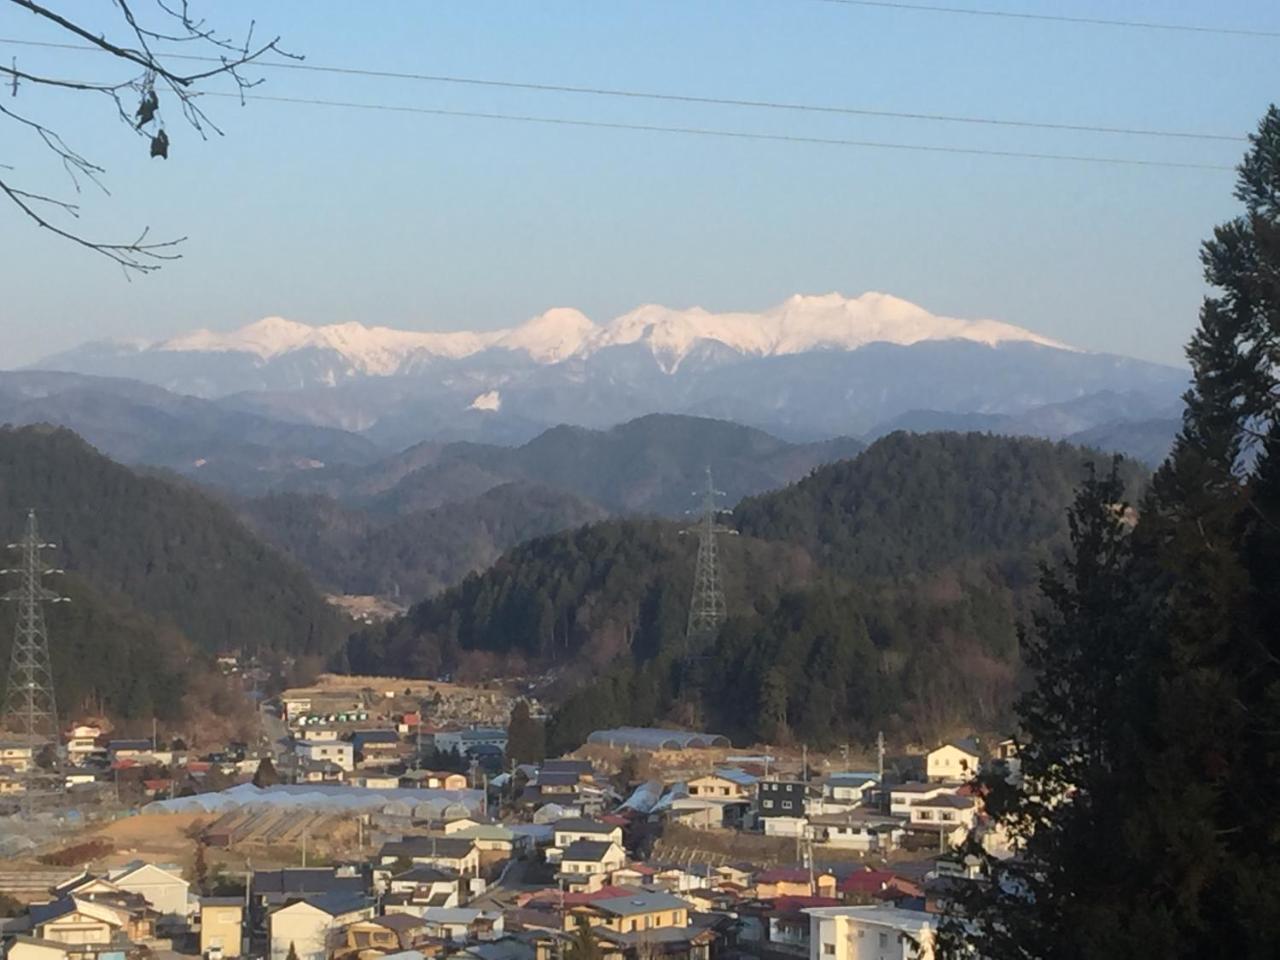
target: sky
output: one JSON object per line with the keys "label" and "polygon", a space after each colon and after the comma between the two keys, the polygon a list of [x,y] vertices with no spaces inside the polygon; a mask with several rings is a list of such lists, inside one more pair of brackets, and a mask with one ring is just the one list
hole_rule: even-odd
{"label": "sky", "polygon": [[[153,160],[104,96],[25,86],[0,104],[43,122],[101,167],[109,196],[85,184],[80,194],[31,132],[0,115],[0,181],[81,202],[81,232],[102,239],[186,237],[180,260],[132,281],[106,260],[36,228],[13,205],[0,203],[0,367],[19,366],[90,339],[159,339],[200,327],[228,330],[272,314],[315,324],[353,321],[419,330],[486,329],[511,325],[553,306],[574,306],[601,322],[644,303],[759,311],[794,293],[886,291],[950,316],[998,318],[1086,348],[1178,364],[1204,292],[1197,248],[1215,224],[1237,214],[1232,172],[643,132],[211,97],[201,103],[225,134],[202,140],[162,98],[171,156]],[[313,0],[193,0],[214,26],[239,34],[250,21],[312,65],[868,109],[1245,136],[1280,91],[1280,39],[963,15],[821,0],[401,0],[374,5]],[[964,149],[1082,155],[1234,167],[1245,142],[1090,133],[664,102],[263,68],[255,95]],[[1280,31],[1280,8],[1271,0],[1172,3],[1141,0],[954,0],[954,6]],[[0,61],[76,80],[124,79],[130,73],[101,54],[0,44]],[[67,41],[66,35],[3,3],[0,40]],[[215,80],[201,89],[226,94],[229,83]]]}

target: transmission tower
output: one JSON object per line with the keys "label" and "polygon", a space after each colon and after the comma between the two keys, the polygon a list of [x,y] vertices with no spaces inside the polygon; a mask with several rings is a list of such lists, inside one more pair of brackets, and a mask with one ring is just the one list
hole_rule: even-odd
{"label": "transmission tower", "polygon": [[698,547],[693,588],[685,638],[685,656],[686,662],[696,656],[715,635],[727,617],[727,606],[721,581],[717,538],[719,534],[733,534],[737,532],[719,524],[717,499],[725,494],[715,489],[710,468],[708,466],[700,521],[697,527]]}
{"label": "transmission tower", "polygon": [[40,541],[35,510],[29,510],[25,533],[21,540],[6,547],[19,554],[20,566],[0,572],[18,576],[18,587],[1,598],[18,605],[5,704],[4,725],[13,737],[31,748],[31,759],[21,774],[24,790],[23,811],[29,813],[35,797],[61,791],[61,777],[54,772],[44,772],[35,761],[44,746],[51,745],[56,753],[59,737],[56,702],[43,607],[45,603],[67,602],[66,598],[42,586],[42,576],[62,571],[46,569],[40,552],[56,545]]}

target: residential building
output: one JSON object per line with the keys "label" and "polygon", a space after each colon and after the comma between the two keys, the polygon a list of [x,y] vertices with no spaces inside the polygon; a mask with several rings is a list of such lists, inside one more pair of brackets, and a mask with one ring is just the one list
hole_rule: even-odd
{"label": "residential building", "polygon": [[686,783],[689,797],[717,799],[737,799],[750,798],[754,793],[759,779],[743,771],[731,768],[725,768],[706,775],[690,779]]}
{"label": "residential building", "polygon": [[505,929],[503,912],[496,910],[491,911],[456,907],[451,908],[431,907],[421,912],[427,935],[461,943],[473,939],[491,940],[502,936]]}
{"label": "residential building", "polygon": [[139,861],[135,861],[126,866],[109,872],[106,878],[119,889],[141,895],[168,922],[186,923],[190,914],[189,897],[189,884],[177,868],[166,869],[160,866]]}
{"label": "residential building", "polygon": [[201,897],[200,902],[200,925],[199,944],[201,956],[208,957],[215,952],[228,960],[242,956],[244,921],[244,897]]}
{"label": "residential building", "polygon": [[810,945],[809,960],[933,960],[936,926],[933,918],[926,913],[884,906],[847,906],[843,907],[818,907],[807,910],[810,920]]}
{"label": "residential building", "polygon": [[0,765],[8,767],[16,774],[23,773],[31,769],[34,764],[34,756],[31,744],[19,741],[10,740],[8,741],[0,741]]}
{"label": "residential building", "polygon": [[837,891],[837,881],[833,874],[826,872],[814,872],[801,868],[774,868],[759,872],[754,879],[756,898],[764,900],[786,897],[820,896],[834,898]]}
{"label": "residential building", "polygon": [[586,840],[611,842],[620,845],[623,841],[622,826],[587,818],[569,818],[557,821],[553,826],[554,834],[554,847],[548,850],[548,862],[556,862],[561,852],[577,841]]}
{"label": "residential building", "polygon": [[951,826],[958,825],[968,828],[972,827],[977,814],[977,807],[973,798],[952,794],[944,794],[936,797],[914,801],[910,807],[910,823],[913,828],[921,825],[928,826],[943,824]]}
{"label": "residential building", "polygon": [[758,783],[757,796],[757,813],[760,818],[765,819],[776,817],[793,818],[804,818],[806,809],[807,784],[800,781],[763,780]]}
{"label": "residential building", "polygon": [[563,921],[565,930],[572,931],[581,918],[594,927],[602,927],[617,933],[644,931],[667,927],[683,928],[688,926],[690,908],[688,902],[668,892],[637,890],[625,896],[596,899],[566,911]]}
{"label": "residential building", "polygon": [[876,773],[864,772],[842,772],[831,774],[823,784],[823,797],[824,805],[856,806],[868,800],[879,789],[880,779]]}
{"label": "residential building", "polygon": [[829,846],[867,852],[878,852],[895,850],[899,847],[905,832],[903,819],[865,810],[853,809],[846,812],[817,815],[809,818],[809,835],[815,842]]}
{"label": "residential building", "polygon": [[487,745],[496,747],[505,753],[507,745],[507,733],[505,729],[476,727],[467,729],[439,730],[434,735],[434,745],[437,750],[446,753],[455,751],[460,755],[465,755],[469,748],[479,745]]}
{"label": "residential building", "polygon": [[361,756],[361,762],[365,764],[385,764],[393,762],[397,759],[401,749],[401,739],[397,731],[392,729],[359,730],[352,734],[351,741],[354,752]]}
{"label": "residential building", "polygon": [[889,814],[909,819],[912,805],[917,801],[932,799],[942,795],[955,794],[960,787],[956,784],[908,782],[891,786],[889,790]]}
{"label": "residential building", "polygon": [[105,755],[105,749],[98,743],[103,734],[101,727],[92,723],[81,723],[70,726],[63,734],[68,761],[74,764],[81,764],[91,757]]}
{"label": "residential building", "polygon": [[339,934],[339,945],[334,954],[348,953],[358,955],[365,951],[375,951],[383,954],[412,949],[428,938],[427,923],[419,916],[406,913],[390,913],[385,915],[356,921],[347,925]]}
{"label": "residential building", "polygon": [[624,852],[621,846],[611,841],[578,840],[562,850],[558,877],[572,889],[597,890],[602,886],[606,875],[624,866],[626,861]]}
{"label": "residential building", "polygon": [[473,840],[466,838],[430,836],[413,836],[383,844],[377,857],[384,866],[394,864],[397,860],[406,859],[416,865],[433,866],[453,871],[464,877],[477,876],[479,872],[479,859],[478,848]]}
{"label": "residential building", "polygon": [[340,928],[355,922],[373,918],[375,909],[373,903],[360,894],[331,893],[313,896],[295,901],[272,911],[268,918],[269,960],[286,960],[292,948],[299,960],[327,960],[337,943]]}
{"label": "residential building", "polygon": [[327,740],[303,740],[295,741],[294,751],[302,761],[325,762],[331,763],[348,773],[354,770],[354,750],[351,743],[334,739]]}
{"label": "residential building", "polygon": [[964,782],[973,778],[979,770],[981,755],[976,741],[972,737],[943,744],[926,755],[926,778],[932,782]]}

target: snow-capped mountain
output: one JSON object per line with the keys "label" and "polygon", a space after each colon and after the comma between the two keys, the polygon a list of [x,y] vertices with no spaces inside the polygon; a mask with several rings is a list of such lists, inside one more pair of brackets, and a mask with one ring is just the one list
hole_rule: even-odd
{"label": "snow-capped mountain", "polygon": [[[909,345],[925,341],[962,340],[993,346],[1008,342],[1025,342],[1063,349],[1067,346],[1012,325],[991,320],[968,320],[936,315],[908,301],[873,291],[853,299],[839,295],[795,296],[762,313],[713,313],[701,308],[675,309],[652,304],[642,306],[600,325],[576,309],[555,307],[515,327],[490,331],[414,332],[352,322],[318,327],[273,316],[229,332],[197,331],[152,344],[91,344],[41,362],[38,367],[86,373],[121,373],[155,381],[158,372],[175,365],[175,355],[230,355],[242,359],[238,366],[261,370],[274,366],[287,369],[293,382],[278,383],[264,375],[262,387],[329,385],[355,377],[407,375],[436,360],[460,360],[494,349],[516,353],[540,365],[588,358],[611,347],[641,344],[665,373],[673,373],[697,345],[712,342],[744,357],[783,356],[819,350],[853,350],[875,342]],[[245,387],[214,388],[177,378],[163,385],[196,393],[234,392]],[[103,364],[133,368],[128,370],[101,370]],[[308,383],[306,369],[314,371]]]}
{"label": "snow-capped mountain", "polygon": [[[573,308],[555,308],[511,328],[485,331],[414,332],[355,322],[319,327],[273,316],[229,332],[198,331],[156,343],[91,343],[37,364],[42,369],[128,378],[216,401],[223,407],[291,422],[357,432],[385,447],[402,447],[423,439],[475,439],[519,443],[558,423],[605,428],[647,413],[681,413],[735,420],[793,440],[868,434],[897,422],[1022,423],[1033,410],[1071,403],[1069,421],[1082,429],[1129,419],[1126,409],[1141,409],[1145,418],[1176,416],[1187,372],[1131,359],[1081,351],[1007,322],[942,316],[885,293],[858,295],[795,296],[760,313],[725,313],[647,305],[600,324]],[[1066,436],[1070,431],[1045,428],[1045,434]]]}

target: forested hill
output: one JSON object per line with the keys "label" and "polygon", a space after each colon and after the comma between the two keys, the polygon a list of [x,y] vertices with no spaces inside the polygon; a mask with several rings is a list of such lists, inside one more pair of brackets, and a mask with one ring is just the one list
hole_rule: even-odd
{"label": "forested hill", "polygon": [[[100,684],[94,691],[119,711],[138,712],[154,692],[130,694],[127,671],[166,670],[186,652],[239,648],[321,657],[340,645],[346,625],[315,591],[302,571],[254,538],[223,505],[189,486],[138,474],[102,456],[69,430],[48,427],[0,428],[0,542],[12,542],[20,536],[28,508],[36,508],[42,537],[59,545],[47,555],[51,565],[64,568],[85,609],[58,615],[51,625],[54,661],[62,657],[83,691],[86,678]],[[11,633],[6,620],[0,640],[0,656],[6,664]],[[74,661],[65,660],[68,650],[79,651]]]}
{"label": "forested hill", "polygon": [[733,516],[741,537],[721,539],[731,618],[705,661],[696,691],[682,685],[679,669],[695,544],[673,524],[656,521],[611,522],[533,541],[508,552],[493,568],[416,607],[401,621],[357,635],[348,646],[352,669],[429,671],[470,667],[558,666],[597,678],[569,696],[551,728],[557,746],[570,745],[594,726],[677,718],[716,726],[742,739],[801,737],[813,743],[870,735],[879,727],[907,736],[931,736],[952,727],[1002,722],[1016,681],[1016,626],[1035,587],[1037,562],[1051,558],[1064,537],[1066,507],[1093,454],[1064,444],[978,435],[890,435],[855,459],[820,468],[799,484],[743,502]]}
{"label": "forested hill", "polygon": [[[974,433],[894,433],[878,441],[857,458],[818,467],[810,476],[780,491],[744,499],[734,511],[735,526],[745,535],[800,544],[826,569],[853,577],[911,575],[965,558],[1024,553],[1030,548],[1059,541],[1066,531],[1066,509],[1090,461],[1106,470],[1111,458],[1067,444]],[[1133,493],[1146,476],[1144,468],[1130,463],[1123,470]]]}

